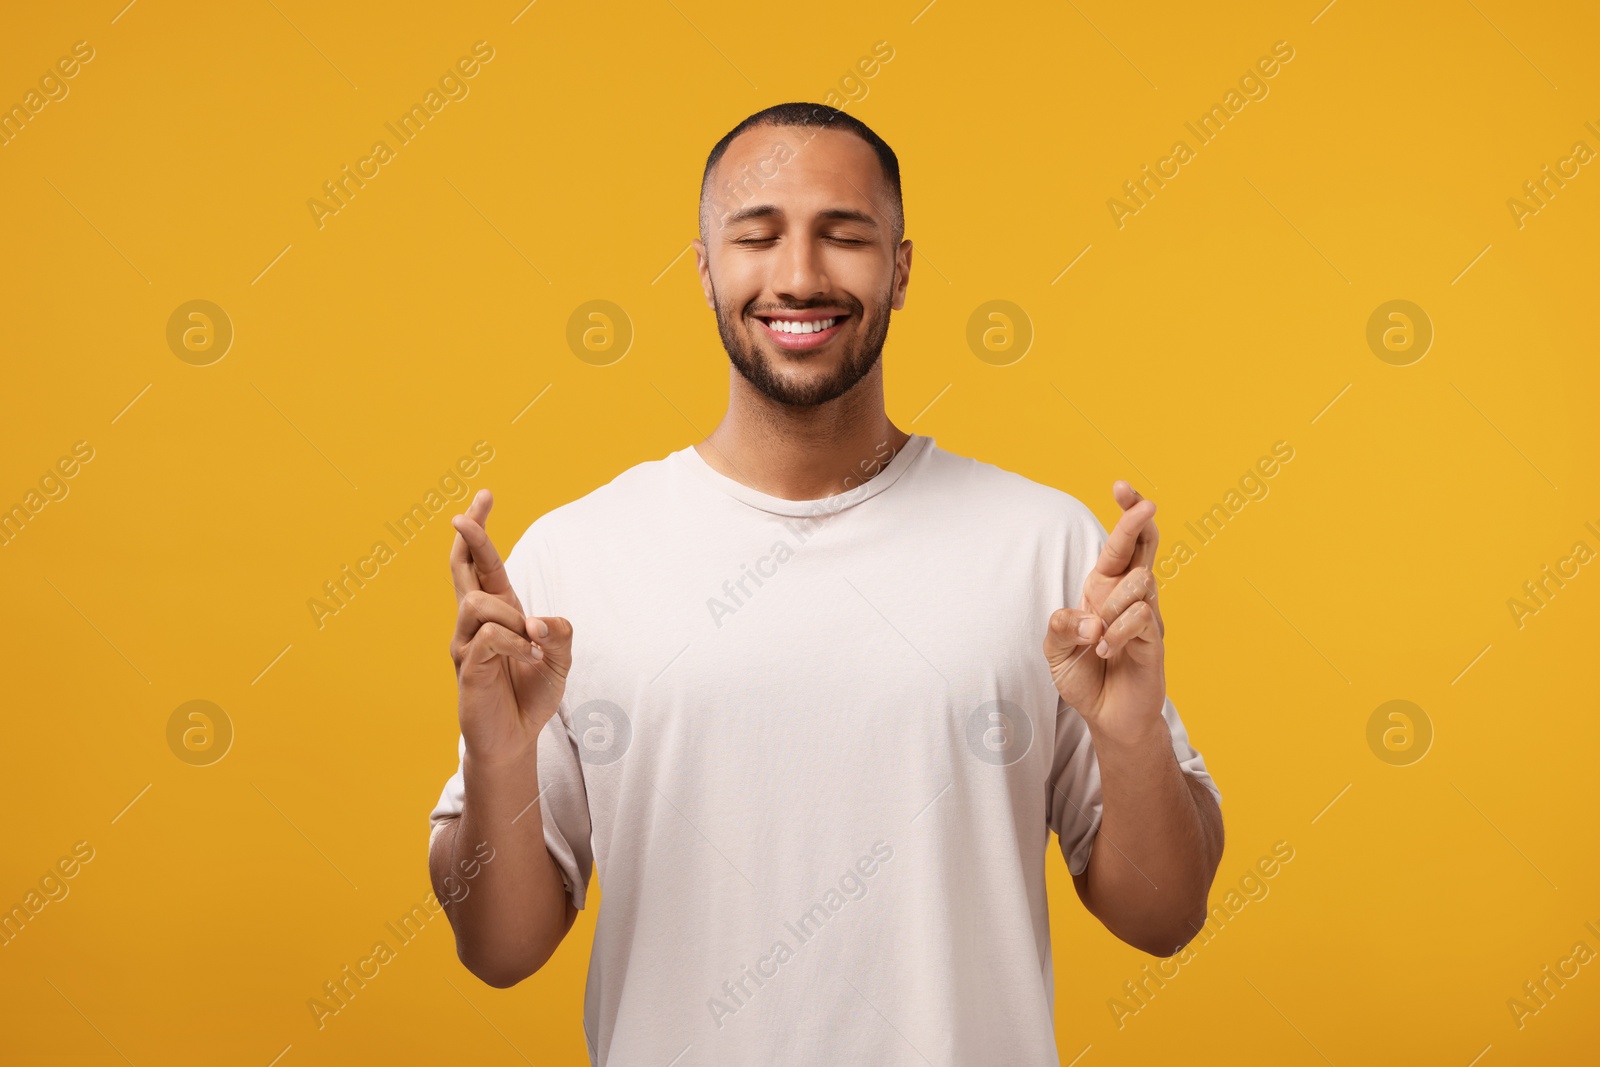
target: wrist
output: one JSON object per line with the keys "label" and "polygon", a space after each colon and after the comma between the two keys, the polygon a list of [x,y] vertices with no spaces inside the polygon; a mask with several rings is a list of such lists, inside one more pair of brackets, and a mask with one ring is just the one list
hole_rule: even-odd
{"label": "wrist", "polygon": [[[463,757],[462,768],[464,784],[464,811],[474,826],[499,826],[516,819],[536,806],[540,791],[535,750],[530,746],[526,753],[498,759],[477,757],[469,750]],[[535,811],[535,818],[523,821],[526,826],[537,828],[541,823]]]}
{"label": "wrist", "polygon": [[1089,732],[1098,758],[1103,765],[1109,763],[1124,765],[1149,765],[1152,760],[1175,758],[1172,751],[1171,735],[1163,716],[1157,713],[1148,720],[1130,728],[1127,724],[1118,724],[1114,727],[1101,723],[1090,723]]}
{"label": "wrist", "polygon": [[496,780],[503,779],[522,779],[537,767],[537,741],[529,743],[524,749],[508,753],[477,751],[469,744],[465,749],[462,759],[464,777]]}

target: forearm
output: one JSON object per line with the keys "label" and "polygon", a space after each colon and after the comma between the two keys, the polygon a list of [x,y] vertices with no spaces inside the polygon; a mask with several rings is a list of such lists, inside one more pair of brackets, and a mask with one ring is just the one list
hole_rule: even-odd
{"label": "forearm", "polygon": [[[572,923],[575,910],[568,899],[561,874],[545,844],[535,751],[530,750],[526,757],[505,765],[476,765],[468,755],[463,764],[465,795],[462,814],[441,830],[430,853],[430,870],[435,892],[452,924],[460,961],[484,982],[497,987],[510,986],[535,972],[548,960]],[[493,851],[493,860],[484,864],[476,851],[486,842]],[[466,870],[476,871],[469,880],[462,876]]]}
{"label": "forearm", "polygon": [[1201,783],[1182,772],[1172,748],[1170,735],[1163,722],[1146,740],[1122,744],[1108,737],[1094,736],[1103,796],[1102,820],[1081,889],[1089,909],[1119,938],[1154,955],[1169,956],[1193,938],[1205,921],[1207,895],[1222,854],[1222,823],[1214,798]]}

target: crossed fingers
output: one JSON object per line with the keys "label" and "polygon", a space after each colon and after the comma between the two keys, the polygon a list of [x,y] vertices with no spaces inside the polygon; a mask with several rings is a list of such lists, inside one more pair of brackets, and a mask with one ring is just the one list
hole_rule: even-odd
{"label": "crossed fingers", "polygon": [[1164,634],[1164,626],[1157,608],[1157,587],[1151,568],[1160,537],[1153,520],[1157,505],[1143,497],[1127,481],[1118,480],[1113,487],[1113,493],[1124,512],[1110,533],[1096,564],[1095,570],[1106,579],[1115,579],[1115,584],[1096,610],[1106,630],[1094,651],[1103,658],[1109,658],[1135,640],[1160,640]]}

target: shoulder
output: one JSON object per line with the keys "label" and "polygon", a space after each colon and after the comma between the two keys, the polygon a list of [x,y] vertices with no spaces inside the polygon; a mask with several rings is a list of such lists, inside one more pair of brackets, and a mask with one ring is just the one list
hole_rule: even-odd
{"label": "shoulder", "polygon": [[558,551],[564,547],[593,545],[607,540],[609,534],[635,531],[642,517],[658,512],[672,492],[669,483],[674,462],[670,456],[634,464],[608,482],[573,500],[550,509],[535,519],[517,541],[514,551],[527,552],[537,547]]}
{"label": "shoulder", "polygon": [[1034,530],[1046,536],[1082,540],[1097,545],[1106,538],[1106,531],[1091,509],[1072,494],[991,463],[948,451],[935,445],[929,457],[929,482],[951,498],[952,503],[992,522],[1005,522],[1020,530]]}

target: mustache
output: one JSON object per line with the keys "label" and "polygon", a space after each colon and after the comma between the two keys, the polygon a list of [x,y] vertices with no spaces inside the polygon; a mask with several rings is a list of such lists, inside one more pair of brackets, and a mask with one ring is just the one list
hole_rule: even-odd
{"label": "mustache", "polygon": [[849,314],[859,316],[863,310],[863,305],[854,300],[818,300],[800,304],[793,304],[760,306],[750,305],[745,310],[746,316],[771,315],[783,312],[800,312],[818,308],[844,308]]}

